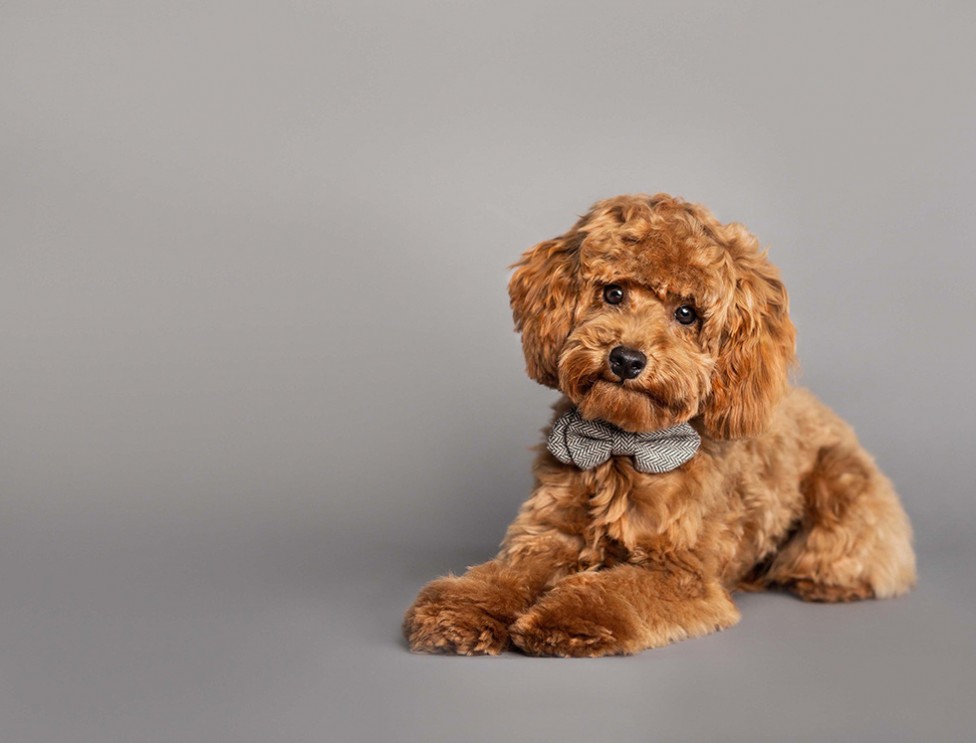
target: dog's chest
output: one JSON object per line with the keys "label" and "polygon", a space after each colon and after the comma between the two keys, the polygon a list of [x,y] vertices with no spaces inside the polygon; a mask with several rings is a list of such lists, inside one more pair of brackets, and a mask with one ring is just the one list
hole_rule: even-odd
{"label": "dog's chest", "polygon": [[684,468],[667,473],[651,474],[637,472],[626,457],[613,457],[608,462],[590,471],[585,494],[588,517],[582,535],[583,545],[579,560],[581,569],[598,569],[623,562],[643,563],[664,551],[684,549],[694,543],[701,521],[702,514]]}

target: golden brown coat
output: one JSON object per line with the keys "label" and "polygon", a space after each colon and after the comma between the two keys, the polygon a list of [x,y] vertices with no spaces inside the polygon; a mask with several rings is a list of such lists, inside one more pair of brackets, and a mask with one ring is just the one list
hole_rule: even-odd
{"label": "golden brown coat", "polygon": [[[517,265],[509,286],[516,327],[520,330],[529,376],[564,393],[555,414],[575,405],[586,418],[602,419],[630,431],[650,431],[689,420],[702,437],[702,449],[683,466],[663,474],[638,473],[629,457],[614,457],[590,471],[563,464],[542,448],[534,466],[536,486],[507,533],[498,556],[460,576],[447,576],[427,584],[405,616],[404,633],[414,651],[493,655],[512,645],[531,655],[587,656],[632,653],[731,626],[740,618],[730,594],[737,589],[784,588],[809,601],[838,601],[899,595],[914,585],[915,569],[910,526],[890,483],[859,444],[852,429],[806,391],[789,386],[795,339],[785,288],[754,237],[740,224],[720,224],[707,209],[664,194],[615,197],[598,203],[565,234],[529,249]],[[610,350],[621,345],[642,351],[648,363],[636,379],[618,377],[607,362]],[[678,307],[692,307],[699,318],[691,325],[675,321]],[[610,305],[603,295],[608,284],[622,288],[623,302]]]}

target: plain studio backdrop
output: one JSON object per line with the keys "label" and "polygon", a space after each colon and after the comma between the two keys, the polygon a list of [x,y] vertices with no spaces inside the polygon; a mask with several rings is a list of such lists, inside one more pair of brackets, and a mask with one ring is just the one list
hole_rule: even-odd
{"label": "plain studio backdrop", "polygon": [[[665,741],[965,740],[975,730],[973,396],[976,6],[969,2],[347,2],[25,2],[0,4],[0,740],[7,743],[588,740]],[[508,308],[506,268],[526,247],[562,232],[599,197],[640,191],[678,193],[754,230],[784,274],[799,335],[800,380],[849,420],[895,482],[916,527],[921,583],[906,599],[839,606],[808,605],[784,595],[740,595],[743,620],[732,630],[634,657],[579,661],[411,656],[398,634],[402,613],[424,581],[490,557],[530,486],[531,452],[557,395],[528,380]]]}

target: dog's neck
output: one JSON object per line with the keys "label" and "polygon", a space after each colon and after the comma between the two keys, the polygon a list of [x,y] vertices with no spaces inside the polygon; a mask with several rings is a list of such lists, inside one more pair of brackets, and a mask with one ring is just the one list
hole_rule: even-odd
{"label": "dog's neck", "polygon": [[556,420],[547,441],[547,448],[559,461],[584,469],[591,469],[606,461],[612,456],[631,456],[638,471],[649,473],[662,473],[676,469],[693,457],[701,444],[700,436],[690,424],[683,423],[661,430],[643,433],[630,433],[605,421],[584,419],[576,408],[572,408]]}

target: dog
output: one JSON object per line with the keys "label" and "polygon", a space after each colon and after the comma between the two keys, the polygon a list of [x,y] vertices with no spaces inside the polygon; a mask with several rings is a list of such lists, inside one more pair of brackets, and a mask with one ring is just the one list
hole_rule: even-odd
{"label": "dog", "polygon": [[458,576],[440,577],[425,586],[404,617],[403,630],[410,649],[417,652],[495,655],[512,646],[528,655],[578,657],[631,654],[733,626],[741,617],[731,597],[735,590],[784,589],[807,601],[832,602],[899,596],[914,586],[916,574],[910,523],[892,486],[845,422],[807,391],[790,384],[796,342],[785,287],[754,236],[739,223],[722,224],[704,207],[667,194],[621,196],[598,202],[563,235],[534,245],[515,265],[508,287],[516,328],[520,333],[529,377],[563,394],[534,465],[535,488],[507,531],[497,557]]}

